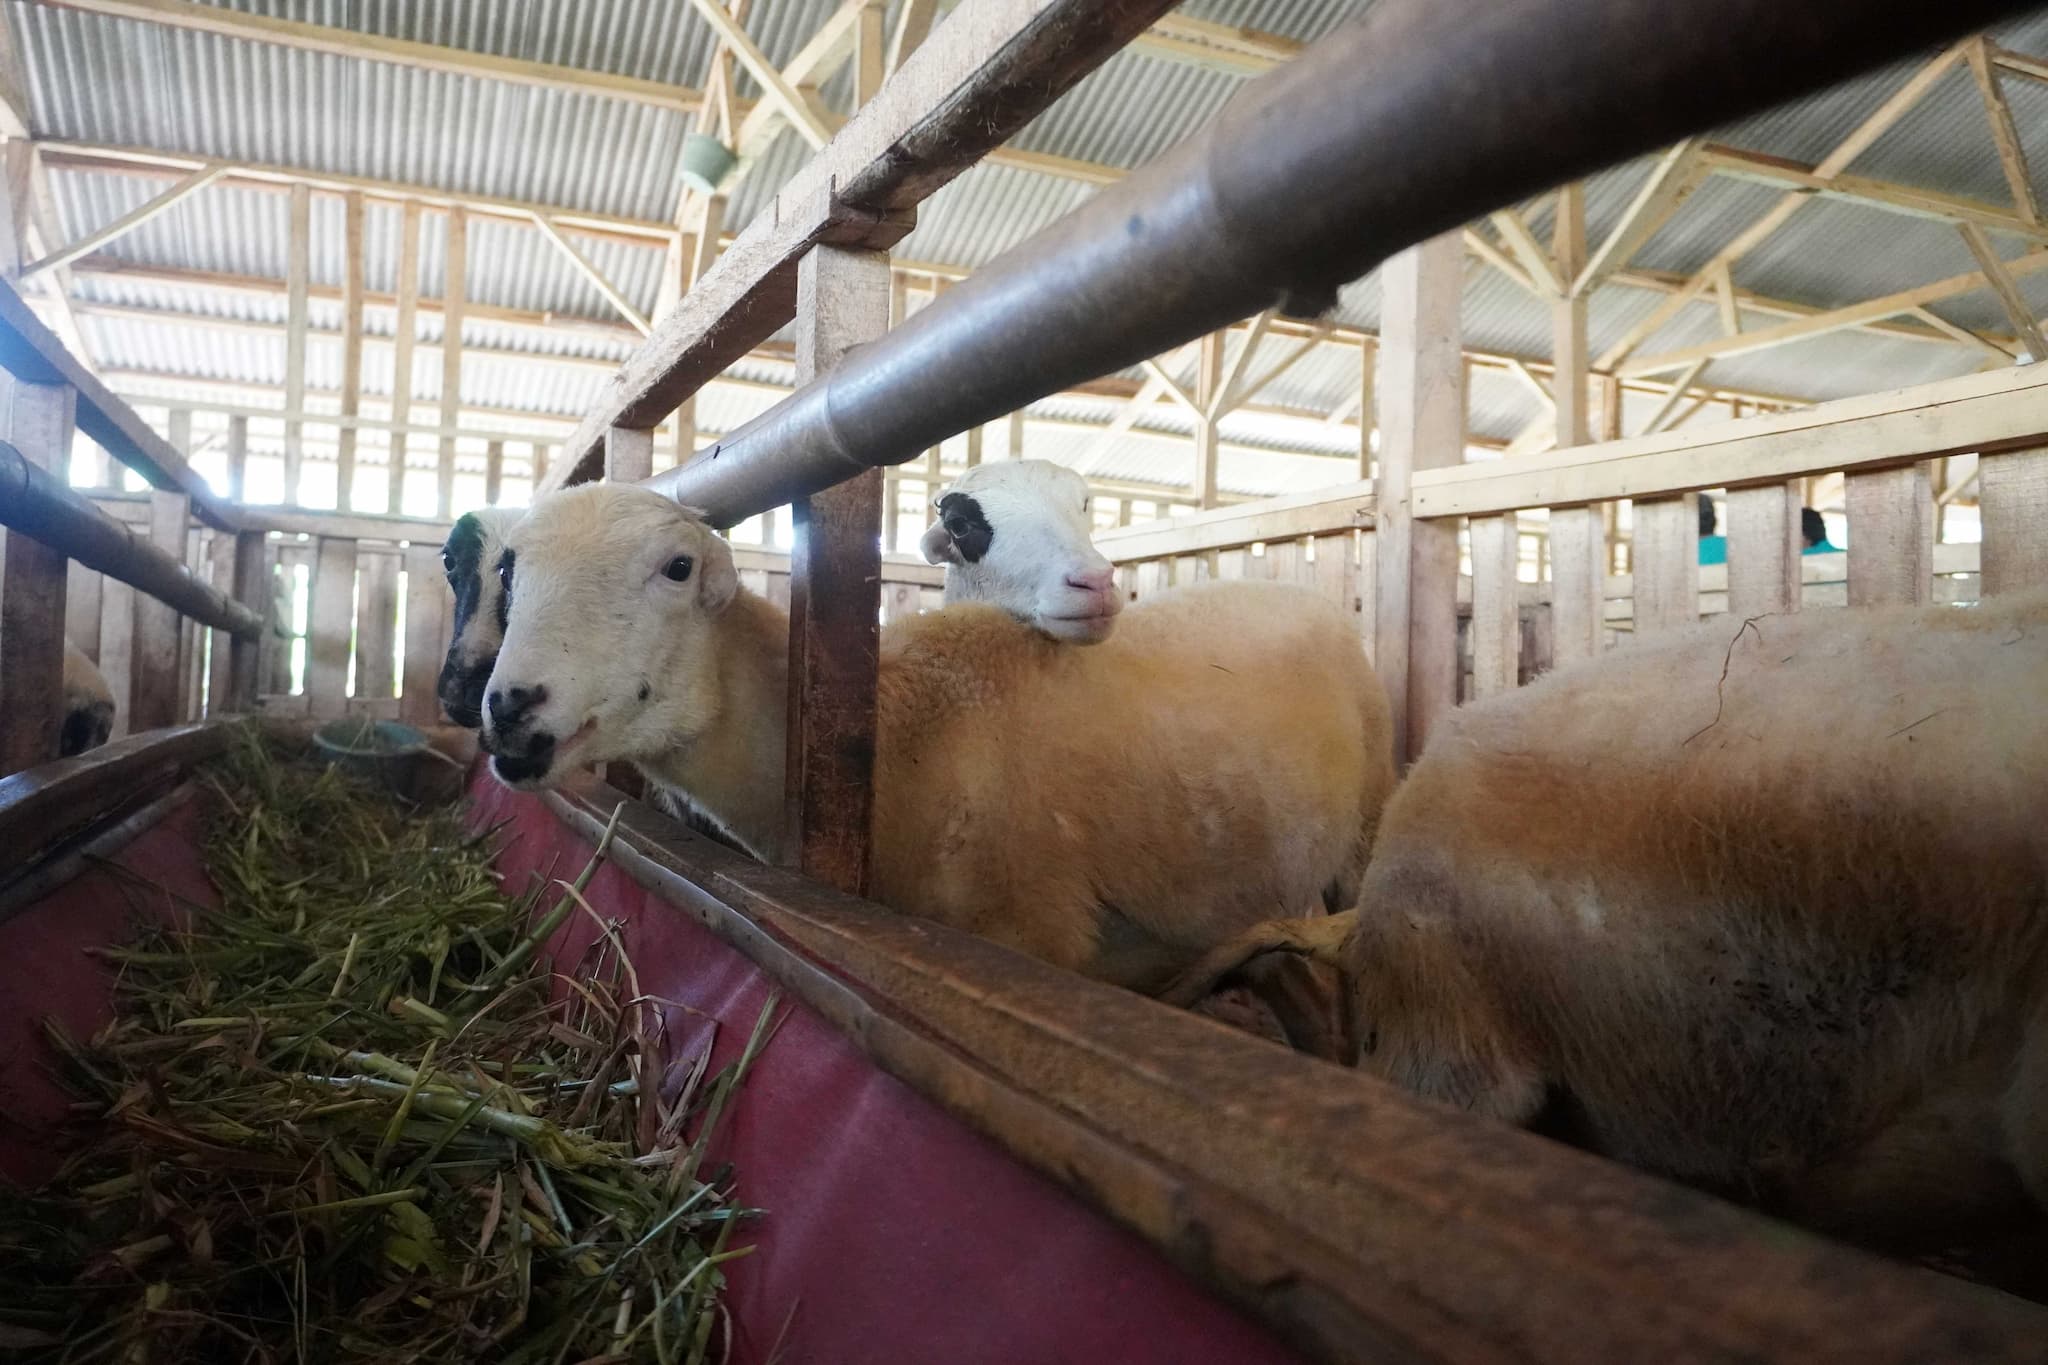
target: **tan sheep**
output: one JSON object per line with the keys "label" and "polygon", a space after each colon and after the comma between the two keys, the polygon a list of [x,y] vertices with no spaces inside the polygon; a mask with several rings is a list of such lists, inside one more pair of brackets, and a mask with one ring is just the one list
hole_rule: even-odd
{"label": "tan sheep", "polygon": [[116,709],[115,700],[103,676],[87,656],[67,641],[64,648],[63,667],[63,718],[59,741],[59,756],[73,756],[103,745],[110,736]]}
{"label": "tan sheep", "polygon": [[1286,946],[1340,963],[1351,977],[1361,1067],[1420,1094],[1518,1124],[1542,1123],[1615,1158],[1863,1239],[1916,1238],[2048,1202],[2048,593],[1957,609],[1835,611],[1719,622],[1638,643],[1450,715],[1389,805],[1358,910],[1318,922],[1268,925],[1194,970],[1167,998],[1192,999],[1258,949]]}
{"label": "tan sheep", "polygon": [[[1213,944],[1267,916],[1307,913],[1326,895],[1346,904],[1362,873],[1380,807],[1392,785],[1386,700],[1347,621],[1317,595],[1275,584],[1220,584],[1128,610],[1113,638],[1085,649],[1063,646],[998,609],[977,602],[899,621],[884,632],[879,680],[872,894],[881,902],[985,935],[1063,966],[1141,989],[1156,986]],[[487,694],[485,743],[503,780],[542,787],[575,765],[625,758],[714,817],[764,859],[787,861],[783,792],[788,621],[783,611],[740,587],[725,542],[674,502],[632,487],[593,484],[547,498],[507,535],[511,595],[506,638]]]}

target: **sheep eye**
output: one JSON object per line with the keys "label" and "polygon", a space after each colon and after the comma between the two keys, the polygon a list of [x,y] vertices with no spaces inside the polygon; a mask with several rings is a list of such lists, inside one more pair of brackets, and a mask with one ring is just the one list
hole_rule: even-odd
{"label": "sheep eye", "polygon": [[679,583],[689,580],[693,565],[692,559],[687,556],[677,556],[669,561],[663,568],[663,575],[670,580]]}
{"label": "sheep eye", "polygon": [[500,561],[498,568],[498,575],[501,587],[508,596],[512,592],[514,577],[514,562],[509,554]]}

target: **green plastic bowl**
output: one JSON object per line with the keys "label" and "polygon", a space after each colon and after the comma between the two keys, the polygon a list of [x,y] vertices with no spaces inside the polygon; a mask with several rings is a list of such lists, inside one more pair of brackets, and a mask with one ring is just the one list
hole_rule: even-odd
{"label": "green plastic bowl", "polygon": [[398,784],[410,766],[409,760],[429,747],[426,735],[412,727],[391,721],[354,717],[330,722],[314,732],[313,743],[329,762],[355,775],[392,785]]}
{"label": "green plastic bowl", "polygon": [[692,133],[685,140],[682,150],[680,174],[685,184],[700,194],[712,195],[737,163],[737,155],[717,138],[701,133]]}

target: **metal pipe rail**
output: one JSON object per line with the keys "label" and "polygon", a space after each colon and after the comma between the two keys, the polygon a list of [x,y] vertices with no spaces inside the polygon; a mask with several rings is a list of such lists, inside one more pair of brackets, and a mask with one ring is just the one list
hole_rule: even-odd
{"label": "metal pipe rail", "polygon": [[1059,390],[1139,362],[1272,305],[1303,315],[1327,310],[1340,287],[1394,252],[1526,196],[2034,7],[2018,0],[1806,0],[1541,0],[1383,0],[1285,67],[1248,85],[1206,129],[975,274],[880,340],[848,353],[838,367],[677,469],[644,481],[728,525],[884,465],[902,463],[946,438]]}
{"label": "metal pipe rail", "polygon": [[265,628],[262,616],[190,575],[178,560],[95,507],[91,501],[33,463],[12,446],[0,442],[0,525],[36,540],[69,557],[153,597],[204,626],[224,630],[241,639],[255,641]]}

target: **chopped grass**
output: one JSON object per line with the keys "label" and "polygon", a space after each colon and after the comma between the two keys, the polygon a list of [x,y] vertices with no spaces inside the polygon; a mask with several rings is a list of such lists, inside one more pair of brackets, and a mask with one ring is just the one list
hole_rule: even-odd
{"label": "chopped grass", "polygon": [[772,997],[738,1061],[707,1079],[702,1058],[667,1105],[657,1097],[654,1006],[643,1000],[616,933],[606,931],[565,992],[552,993],[541,947],[582,902],[611,833],[579,877],[508,898],[491,872],[490,834],[472,835],[454,810],[410,810],[334,769],[281,754],[251,734],[200,776],[208,797],[205,859],[222,901],[104,952],[121,970],[115,1021],[88,1042],[49,1031],[78,1100],[74,1155],[43,1191],[0,1199],[0,1353],[50,1362],[581,1361],[700,1362],[720,1355],[722,1264],[749,1251],[731,1239],[744,1218],[724,1171],[701,1173],[705,1146],[771,1028]]}

